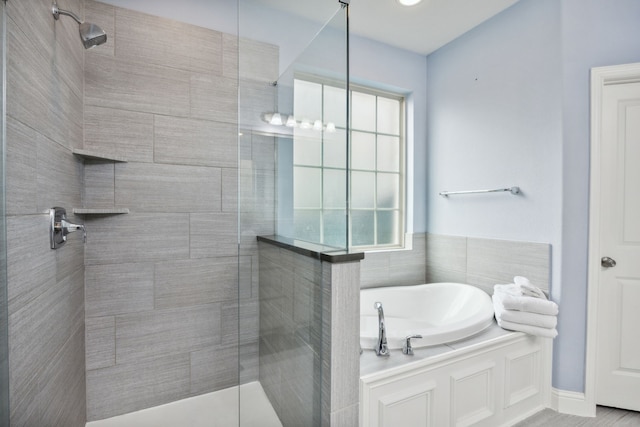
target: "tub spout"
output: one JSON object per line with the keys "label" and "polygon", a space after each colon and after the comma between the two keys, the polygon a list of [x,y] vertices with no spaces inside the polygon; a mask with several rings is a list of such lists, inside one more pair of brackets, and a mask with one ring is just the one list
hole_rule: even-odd
{"label": "tub spout", "polygon": [[381,302],[374,302],[374,308],[378,310],[379,330],[379,334],[377,343],[374,349],[377,356],[382,356],[387,357],[390,355],[387,343],[386,332],[384,317],[383,307]]}

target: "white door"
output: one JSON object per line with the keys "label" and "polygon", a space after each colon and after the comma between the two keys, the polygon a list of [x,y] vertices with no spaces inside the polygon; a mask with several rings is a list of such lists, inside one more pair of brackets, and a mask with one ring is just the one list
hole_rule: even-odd
{"label": "white door", "polygon": [[640,81],[605,85],[602,94],[602,120],[600,146],[600,254],[601,262],[598,287],[598,301],[596,367],[596,404],[640,411]]}

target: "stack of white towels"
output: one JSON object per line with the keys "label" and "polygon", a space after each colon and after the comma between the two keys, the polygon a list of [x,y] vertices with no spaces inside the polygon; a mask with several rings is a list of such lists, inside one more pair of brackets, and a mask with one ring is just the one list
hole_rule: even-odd
{"label": "stack of white towels", "polygon": [[532,335],[550,338],[555,338],[558,334],[556,329],[557,321],[558,307],[556,303],[547,299],[546,295],[538,288],[532,285],[526,277],[516,276],[512,284],[494,285],[494,293],[492,297],[496,319],[499,326],[505,329],[524,332]]}

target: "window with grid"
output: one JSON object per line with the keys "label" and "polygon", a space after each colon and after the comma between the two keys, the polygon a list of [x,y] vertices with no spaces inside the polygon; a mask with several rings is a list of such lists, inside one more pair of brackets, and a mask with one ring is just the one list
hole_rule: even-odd
{"label": "window with grid", "polygon": [[[350,247],[365,249],[402,246],[404,233],[404,100],[402,96],[361,87],[351,87],[350,165],[347,169],[345,89],[309,79],[295,79],[294,84],[294,116],[298,124],[294,131],[294,225],[296,238],[341,247],[345,244],[347,195],[349,193]],[[347,193],[346,171],[350,171],[350,187]]]}

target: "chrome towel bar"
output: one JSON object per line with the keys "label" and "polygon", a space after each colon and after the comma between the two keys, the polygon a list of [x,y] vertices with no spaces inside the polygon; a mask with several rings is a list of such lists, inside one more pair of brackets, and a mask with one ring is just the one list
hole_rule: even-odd
{"label": "chrome towel bar", "polygon": [[439,195],[446,197],[450,195],[469,194],[487,193],[498,192],[509,192],[514,195],[520,194],[520,188],[516,186],[515,187],[494,189],[480,190],[456,191],[444,191],[439,193]]}

